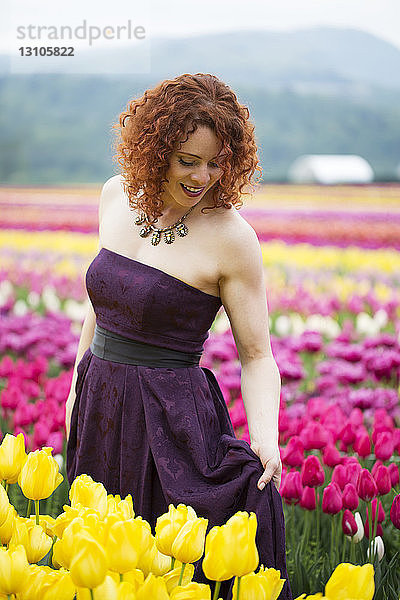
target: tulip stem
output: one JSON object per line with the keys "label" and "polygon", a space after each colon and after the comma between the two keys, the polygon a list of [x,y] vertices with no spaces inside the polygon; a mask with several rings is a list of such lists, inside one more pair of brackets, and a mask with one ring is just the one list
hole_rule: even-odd
{"label": "tulip stem", "polygon": [[182,563],[181,571],[180,574],[178,584],[178,586],[180,586],[182,581],[185,568],[186,564],[187,563]]}
{"label": "tulip stem", "polygon": [[171,557],[171,570],[175,569],[174,568],[175,561],[175,557]]}
{"label": "tulip stem", "polygon": [[26,518],[29,518],[31,513],[31,509],[32,501],[31,499],[28,499],[27,505]]}
{"label": "tulip stem", "polygon": [[[377,549],[377,545],[374,543],[375,541],[376,534],[378,521],[379,501],[378,497],[375,499],[377,500],[376,505],[376,510],[375,517],[373,525],[373,534],[372,541],[373,547],[372,545],[373,550],[372,559],[373,557],[372,564],[374,564],[375,558],[375,550]],[[372,504],[371,502],[371,506],[372,508]]]}
{"label": "tulip stem", "polygon": [[213,600],[218,600],[219,591],[220,589],[221,583],[220,581],[216,581],[213,595]]}
{"label": "tulip stem", "polygon": [[237,579],[237,589],[236,600],[239,600],[240,586],[241,577],[238,576]]}
{"label": "tulip stem", "polygon": [[40,500],[34,500],[35,505],[36,523],[38,526],[39,524],[39,504]]}
{"label": "tulip stem", "polygon": [[120,582],[123,582],[123,573],[118,574],[120,575]]}
{"label": "tulip stem", "polygon": [[334,515],[332,515],[331,522],[331,538],[330,557],[332,561],[333,559],[333,564],[331,564],[331,571],[333,571],[333,567],[336,561],[333,555],[334,549],[334,538],[335,530]]}
{"label": "tulip stem", "polygon": [[94,600],[94,594],[93,589],[90,588],[91,600]]}
{"label": "tulip stem", "polygon": [[368,523],[369,521],[368,528],[369,538],[368,545],[369,553],[369,557],[368,561],[372,563],[373,565],[373,561],[371,561],[372,545],[372,501],[368,501],[368,509],[369,507],[368,514]]}

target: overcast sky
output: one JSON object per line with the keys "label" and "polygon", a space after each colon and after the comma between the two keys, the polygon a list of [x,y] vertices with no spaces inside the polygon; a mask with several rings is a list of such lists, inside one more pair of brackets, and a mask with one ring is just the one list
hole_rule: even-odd
{"label": "overcast sky", "polygon": [[132,0],[114,0],[108,3],[102,3],[97,0],[34,0],[3,0],[0,21],[0,50],[4,50],[11,41],[15,47],[16,26],[21,24],[66,25],[75,26],[85,20],[98,26],[122,24],[129,18],[133,25],[141,25],[145,27],[147,40],[159,35],[170,36],[243,29],[286,30],[303,28],[320,25],[338,27],[357,28],[371,33],[400,47],[400,0],[245,0],[143,0],[139,3]]}

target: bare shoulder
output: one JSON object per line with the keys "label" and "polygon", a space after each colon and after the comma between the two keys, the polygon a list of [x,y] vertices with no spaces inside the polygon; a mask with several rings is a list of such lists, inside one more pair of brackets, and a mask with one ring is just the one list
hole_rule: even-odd
{"label": "bare shoulder", "polygon": [[123,179],[122,175],[118,174],[111,177],[103,184],[100,197],[99,208],[99,222],[101,222],[105,209],[109,207],[111,203],[115,201],[115,199],[123,194]]}
{"label": "bare shoulder", "polygon": [[246,271],[250,278],[260,274],[262,267],[262,253],[260,244],[255,230],[236,209],[226,210],[226,214],[220,219],[220,225],[217,238],[218,242],[219,250],[218,254],[221,258],[220,265],[220,279],[224,280],[237,276],[242,276]]}

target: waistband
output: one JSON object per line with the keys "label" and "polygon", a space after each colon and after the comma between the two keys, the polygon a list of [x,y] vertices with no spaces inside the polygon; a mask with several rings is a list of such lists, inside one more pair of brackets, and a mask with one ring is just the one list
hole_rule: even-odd
{"label": "waistband", "polygon": [[177,368],[182,367],[197,366],[202,355],[202,352],[183,352],[161,347],[146,343],[132,340],[103,328],[96,323],[93,340],[89,347],[92,353],[98,357],[118,363],[156,367],[172,367]]}

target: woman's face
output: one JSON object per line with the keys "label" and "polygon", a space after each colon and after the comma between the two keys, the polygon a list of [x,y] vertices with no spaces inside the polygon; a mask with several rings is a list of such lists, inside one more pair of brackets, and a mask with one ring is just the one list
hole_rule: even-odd
{"label": "woman's face", "polygon": [[220,166],[220,153],[222,146],[212,130],[205,126],[199,126],[196,131],[189,135],[187,141],[180,145],[178,150],[174,151],[170,157],[169,168],[166,174],[167,182],[163,183],[164,192],[161,197],[164,202],[164,206],[173,209],[182,207],[189,208],[199,202],[211,188],[222,176],[223,170]]}

